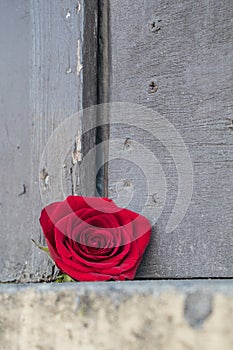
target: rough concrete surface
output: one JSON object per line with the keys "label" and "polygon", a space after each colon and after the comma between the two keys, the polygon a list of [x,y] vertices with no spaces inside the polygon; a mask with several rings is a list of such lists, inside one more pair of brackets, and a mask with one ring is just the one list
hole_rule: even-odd
{"label": "rough concrete surface", "polygon": [[146,281],[122,282],[53,284],[0,285],[0,350],[52,349],[109,350],[170,349],[189,350],[194,349],[229,350],[233,349],[233,335],[232,331],[233,317],[233,282],[229,280],[205,281]]}

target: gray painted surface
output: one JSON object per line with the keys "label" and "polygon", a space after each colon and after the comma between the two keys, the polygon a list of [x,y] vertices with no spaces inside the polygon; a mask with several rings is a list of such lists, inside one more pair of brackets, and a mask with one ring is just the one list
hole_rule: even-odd
{"label": "gray painted surface", "polygon": [[[206,0],[178,2],[174,0],[170,1],[127,1],[111,0],[109,4],[110,20],[109,24],[110,62],[110,101],[120,101],[140,104],[151,108],[172,123],[179,132],[189,150],[194,170],[193,196],[187,212],[183,220],[172,233],[166,233],[165,229],[177,196],[178,187],[176,166],[170,154],[164,145],[151,135],[156,133],[156,123],[148,122],[141,117],[145,126],[150,128],[151,134],[136,127],[110,126],[110,140],[120,137],[123,141],[118,146],[132,153],[135,141],[144,145],[146,149],[152,151],[159,161],[165,174],[167,185],[167,193],[166,204],[154,230],[151,242],[138,273],[139,278],[170,277],[176,278],[191,277],[233,277],[233,218],[232,214],[233,204],[233,123],[232,95],[233,91],[233,43],[231,34],[233,29],[233,10],[232,1],[210,2]],[[117,192],[124,195],[129,186],[134,186],[133,198],[128,207],[136,211],[141,211],[140,204],[147,195],[146,178],[137,165],[121,160],[110,161],[108,172],[109,180],[109,196],[117,200]],[[162,181],[155,171],[154,175],[157,180],[158,193],[153,203],[155,214],[159,210],[162,200],[161,186]],[[136,123],[131,114],[131,120],[125,120],[126,123]],[[109,160],[117,149],[110,149]],[[182,157],[177,161],[182,165]]]}
{"label": "gray painted surface", "polygon": [[[34,280],[45,278],[53,272],[46,256],[39,251],[31,242],[31,237],[44,244],[38,219],[44,203],[41,198],[40,191],[41,186],[43,196],[49,203],[53,197],[52,193],[56,191],[56,198],[61,199],[66,195],[77,191],[76,178],[72,175],[78,172],[79,163],[72,164],[73,151],[77,148],[74,139],[67,152],[67,156],[64,160],[63,177],[64,194],[56,190],[57,174],[47,169],[47,164],[40,161],[43,150],[56,127],[70,115],[87,106],[96,103],[96,71],[96,39],[97,19],[96,4],[92,1],[87,3],[85,9],[83,1],[77,2],[72,0],[62,1],[53,1],[33,0],[29,1],[0,1],[0,43],[1,47],[0,78],[1,157],[0,222],[0,281],[27,280]],[[91,177],[92,171],[91,166],[87,176],[80,174],[79,187],[83,186],[94,194],[95,181]],[[93,133],[86,138],[86,145],[82,145],[82,152],[96,140]],[[81,133],[83,126],[81,118],[77,125],[77,135]],[[83,22],[90,22],[91,26],[83,32]],[[62,137],[59,141],[61,146],[64,141]],[[54,149],[50,149],[51,158]]]}

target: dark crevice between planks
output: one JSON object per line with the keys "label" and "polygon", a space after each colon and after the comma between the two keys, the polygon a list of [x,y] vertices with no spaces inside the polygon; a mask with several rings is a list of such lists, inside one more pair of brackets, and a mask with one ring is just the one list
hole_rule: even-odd
{"label": "dark crevice between planks", "polygon": [[[98,0],[98,42],[97,65],[97,104],[101,104],[109,102],[109,69],[110,65],[109,58],[109,6],[108,1],[102,0]],[[108,197],[108,167],[107,163],[108,155],[108,151],[107,147],[101,146],[97,148],[96,161],[96,187],[97,195],[104,197]],[[100,144],[104,141],[107,141],[109,137],[108,112],[104,107],[97,110],[97,123],[105,124],[98,127],[96,131],[96,145]]]}

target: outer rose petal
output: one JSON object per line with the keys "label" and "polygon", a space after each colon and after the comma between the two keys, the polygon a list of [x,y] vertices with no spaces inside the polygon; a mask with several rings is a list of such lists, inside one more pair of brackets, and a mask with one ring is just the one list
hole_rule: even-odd
{"label": "outer rose petal", "polygon": [[61,260],[58,260],[55,262],[59,269],[67,274],[74,279],[78,281],[83,282],[94,281],[92,282],[98,281],[102,281],[113,280],[118,281],[116,280],[122,281],[126,279],[133,279],[135,275],[135,271],[126,271],[125,273],[118,275],[115,276],[97,273],[95,272],[85,273],[78,270],[69,262],[69,265],[65,263],[65,262]]}
{"label": "outer rose petal", "polygon": [[[105,212],[113,212],[119,209],[112,200],[106,198],[102,198],[74,196],[68,196],[64,201],[52,203],[45,207],[42,211],[40,221],[43,230],[47,232],[53,226],[62,218],[80,209],[84,209],[85,208],[90,209],[94,209],[99,208],[100,212],[102,210],[104,205]],[[99,201],[101,198],[101,206]]]}
{"label": "outer rose petal", "polygon": [[47,206],[42,210],[40,218],[40,223],[46,238],[50,241],[53,246],[55,243],[53,232],[54,224],[51,218],[52,218],[52,215],[55,211],[60,205],[60,202],[56,202]]}
{"label": "outer rose petal", "polygon": [[[112,200],[100,198],[69,196],[65,201],[53,203],[43,209],[40,218],[40,222],[52,257],[59,268],[73,278],[80,281],[96,281],[133,279],[140,263],[144,252],[149,242],[151,233],[151,227],[149,221],[142,216],[127,209],[118,208]],[[82,247],[79,241],[75,241],[79,236],[82,240]],[[93,242],[94,246],[89,246],[90,242]],[[111,246],[112,242],[117,245]],[[85,248],[85,241],[87,245]]]}

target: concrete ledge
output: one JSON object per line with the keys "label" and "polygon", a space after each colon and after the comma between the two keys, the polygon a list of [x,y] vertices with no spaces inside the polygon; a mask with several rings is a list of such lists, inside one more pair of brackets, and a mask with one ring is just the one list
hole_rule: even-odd
{"label": "concrete ledge", "polygon": [[157,350],[217,349],[233,350],[233,280],[218,280],[212,281],[194,280],[192,281],[147,281],[55,284],[0,285],[0,350],[53,349],[110,350],[114,349],[123,350]]}

